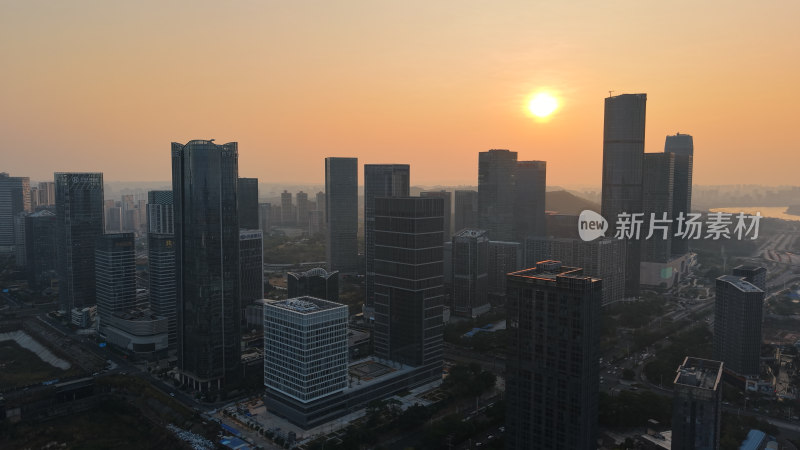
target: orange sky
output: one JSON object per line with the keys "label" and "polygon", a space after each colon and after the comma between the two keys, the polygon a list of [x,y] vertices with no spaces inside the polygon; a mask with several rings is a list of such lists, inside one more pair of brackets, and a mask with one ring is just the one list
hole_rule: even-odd
{"label": "orange sky", "polygon": [[[663,151],[664,136],[679,132],[695,135],[695,184],[796,184],[800,151],[796,122],[800,103],[800,1],[775,1],[759,7],[755,2],[529,1],[266,1],[102,2],[3,2],[0,6],[0,170],[38,180],[51,179],[54,171],[104,171],[107,180],[168,180],[170,176],[169,142],[196,139],[240,142],[240,176],[256,177],[265,182],[322,183],[324,156],[357,156],[361,163],[410,163],[412,184],[477,184],[477,152],[495,147],[518,151],[520,159],[548,160],[548,185],[599,185],[601,176],[603,100],[609,91],[648,94],[646,149],[650,152]],[[526,111],[526,99],[543,88],[559,96],[562,105],[549,120],[536,122]]]}

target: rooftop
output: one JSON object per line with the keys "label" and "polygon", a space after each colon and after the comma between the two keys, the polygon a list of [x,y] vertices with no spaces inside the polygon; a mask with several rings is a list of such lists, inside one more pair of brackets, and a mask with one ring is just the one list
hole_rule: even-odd
{"label": "rooftop", "polygon": [[723,366],[723,362],[690,357],[686,357],[682,365],[679,367],[674,384],[713,391],[717,389],[722,376]]}
{"label": "rooftop", "polygon": [[582,268],[565,266],[559,261],[547,260],[538,262],[535,267],[511,273],[509,275],[518,277],[542,279],[544,280],[555,281],[557,277],[587,278],[591,278],[584,275]]}
{"label": "rooftop", "polygon": [[720,281],[726,282],[732,285],[742,292],[764,292],[754,285],[744,279],[743,277],[731,275],[723,275],[716,279]]}
{"label": "rooftop", "polygon": [[469,228],[465,228],[455,233],[454,237],[463,237],[474,238],[482,236],[486,236],[486,232],[485,230]]}
{"label": "rooftop", "polygon": [[309,296],[304,296],[283,300],[268,302],[265,305],[279,308],[302,314],[316,313],[317,312],[333,309],[346,306],[345,305],[338,303]]}

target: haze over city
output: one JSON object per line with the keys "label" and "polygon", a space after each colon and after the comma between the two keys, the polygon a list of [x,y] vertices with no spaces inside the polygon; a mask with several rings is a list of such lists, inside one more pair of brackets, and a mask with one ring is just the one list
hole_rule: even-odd
{"label": "haze over city", "polygon": [[[548,160],[549,185],[600,185],[604,96],[640,92],[648,93],[646,152],[662,152],[665,135],[681,132],[695,136],[695,184],[769,183],[790,185],[795,179],[797,139],[790,121],[800,99],[796,20],[800,7],[796,2],[775,2],[766,7],[742,2],[677,2],[649,4],[628,1],[551,3],[418,2],[384,3],[177,2],[164,5],[82,1],[59,4],[32,2],[5,3],[0,18],[4,82],[0,88],[0,131],[4,139],[4,170],[47,181],[54,171],[103,171],[107,180],[169,180],[168,144],[201,137],[240,142],[241,175],[275,183],[321,183],[324,156],[354,156],[364,163],[403,162],[414,166],[412,184],[475,184],[478,151],[507,147],[526,159]],[[535,118],[527,109],[528,100],[541,91],[554,96],[559,106],[547,119]]]}

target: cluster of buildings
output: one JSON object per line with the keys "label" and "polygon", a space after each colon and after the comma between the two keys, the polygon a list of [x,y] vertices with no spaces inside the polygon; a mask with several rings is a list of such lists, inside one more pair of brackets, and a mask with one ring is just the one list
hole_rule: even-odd
{"label": "cluster of buildings", "polygon": [[[99,333],[114,345],[136,354],[175,353],[182,383],[198,391],[224,390],[238,382],[242,372],[242,337],[250,327],[263,330],[264,384],[269,408],[306,429],[336,418],[393,393],[442,380],[444,315],[475,317],[500,304],[506,307],[509,344],[507,371],[507,448],[592,448],[597,442],[600,306],[638,295],[640,285],[671,286],[686,270],[687,241],[681,239],[627,240],[603,238],[588,242],[547,232],[549,223],[577,224],[577,217],[549,217],[545,209],[546,161],[519,161],[516,152],[495,149],[479,153],[478,190],[428,191],[411,197],[409,164],[364,164],[364,263],[358,253],[358,159],[333,156],[325,159],[325,189],[311,203],[306,193],[282,193],[280,206],[258,202],[258,179],[238,177],[238,144],[198,140],[172,145],[172,191],[150,191],[146,202],[124,195],[121,202],[104,201],[102,173],[56,173],[54,183],[32,188],[28,179],[0,174],[0,248],[25,253],[16,262],[26,267],[33,287],[57,283],[61,308],[83,326],[95,307]],[[684,448],[712,448],[719,435],[719,381],[724,371],[743,377],[758,376],[761,307],[765,288],[764,268],[741,267],[718,279],[713,362],[687,357],[677,375],[672,439]],[[611,223],[620,212],[639,211],[663,215],[670,221],[691,209],[692,137],[686,134],[667,137],[664,153],[644,153],[645,94],[625,94],[605,100],[602,213]],[[325,233],[327,268],[288,274],[288,300],[263,300],[263,233],[275,226],[298,226]],[[348,308],[338,302],[338,274],[364,274],[365,294],[364,314],[372,334],[373,355],[351,362],[349,349]],[[136,238],[147,236],[147,296],[139,296],[136,273]]]}

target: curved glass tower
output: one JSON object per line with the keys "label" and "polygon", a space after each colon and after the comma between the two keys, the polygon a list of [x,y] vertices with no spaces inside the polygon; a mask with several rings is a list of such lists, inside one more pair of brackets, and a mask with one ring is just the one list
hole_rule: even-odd
{"label": "curved glass tower", "polygon": [[237,208],[238,147],[236,142],[218,145],[212,141],[194,140],[186,144],[172,143],[173,182],[176,258],[176,283],[178,342],[178,362],[183,381],[196,390],[222,389],[227,383],[238,378],[240,370],[239,230]]}

